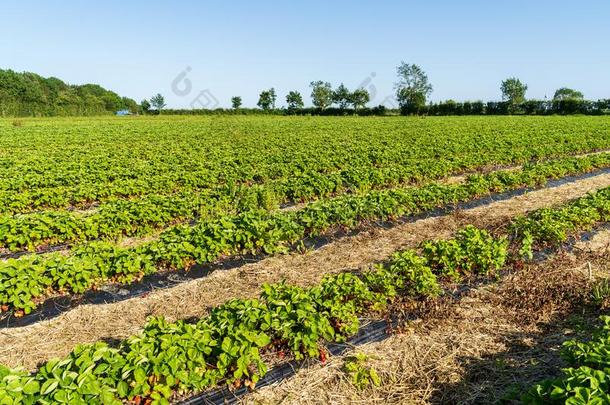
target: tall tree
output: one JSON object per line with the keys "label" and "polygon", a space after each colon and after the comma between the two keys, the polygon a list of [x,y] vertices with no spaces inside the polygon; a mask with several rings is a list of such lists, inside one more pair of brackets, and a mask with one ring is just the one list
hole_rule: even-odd
{"label": "tall tree", "polygon": [[287,94],[286,98],[286,102],[289,110],[293,110],[300,109],[304,107],[304,104],[303,99],[301,95],[298,91],[291,91]]}
{"label": "tall tree", "polygon": [[520,81],[518,78],[512,77],[505,80],[501,82],[501,89],[503,100],[507,101],[513,106],[523,103],[525,100],[525,96],[528,86]]}
{"label": "tall tree", "polygon": [[150,102],[149,101],[145,99],[146,100],[142,100],[140,104],[140,109],[142,113],[142,114],[146,114],[150,112],[151,106]]}
{"label": "tall tree", "polygon": [[557,101],[566,100],[583,100],[584,98],[584,94],[579,91],[572,89],[564,87],[557,89],[554,95],[553,100]]}
{"label": "tall tree", "polygon": [[272,108],[275,109],[276,107],[276,100],[277,98],[276,93],[274,88],[273,87],[269,89],[269,94],[271,101]]}
{"label": "tall tree", "polygon": [[417,65],[403,62],[397,67],[398,80],[395,84],[396,96],[400,107],[403,113],[413,114],[414,113],[419,113],[422,107],[425,106],[427,98],[432,92],[433,88],[429,81],[427,76],[421,67]]}
{"label": "tall tree", "polygon": [[313,105],[320,109],[324,109],[328,107],[332,104],[333,98],[333,92],[331,84],[327,82],[319,81],[314,81],[309,84],[312,89],[311,97]]}
{"label": "tall tree", "polygon": [[160,93],[157,93],[156,95],[151,98],[150,103],[152,105],[153,109],[159,112],[163,109],[166,105],[164,98]]}
{"label": "tall tree", "polygon": [[236,110],[240,108],[242,104],[242,98],[239,96],[235,96],[231,98],[231,100],[232,108]]}
{"label": "tall tree", "polygon": [[350,101],[351,94],[347,87],[342,83],[337,89],[333,91],[332,102],[338,104],[340,109],[346,109],[351,103],[351,99]]}
{"label": "tall tree", "polygon": [[262,109],[266,111],[270,110],[274,105],[275,101],[275,91],[272,89],[268,90],[264,90],[260,93],[259,98],[257,105]]}
{"label": "tall tree", "polygon": [[360,88],[354,91],[354,92],[350,94],[350,102],[355,110],[364,107],[370,100],[370,94],[366,89]]}

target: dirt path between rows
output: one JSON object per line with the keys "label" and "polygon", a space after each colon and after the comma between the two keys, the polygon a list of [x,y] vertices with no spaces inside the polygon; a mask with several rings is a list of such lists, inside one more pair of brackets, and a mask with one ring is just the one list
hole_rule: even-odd
{"label": "dirt path between rows", "polygon": [[262,284],[285,280],[289,283],[304,286],[315,284],[326,274],[364,267],[373,263],[385,260],[396,250],[417,246],[422,240],[446,238],[465,225],[492,226],[534,209],[561,203],[581,196],[591,191],[610,186],[610,174],[603,174],[552,188],[533,191],[511,199],[492,203],[476,208],[456,212],[449,215],[424,219],[399,225],[389,229],[374,228],[361,232],[354,236],[342,238],[319,249],[302,254],[296,253],[288,255],[271,257],[230,270],[216,272],[205,278],[184,283],[172,288],[156,291],[146,296],[110,304],[80,306],[56,318],[22,328],[0,329],[0,363],[12,367],[35,368],[38,363],[68,354],[76,344],[107,340],[123,339],[139,331],[148,316],[161,314],[171,320],[203,316],[208,308],[221,304],[232,298],[256,297],[259,293]]}
{"label": "dirt path between rows", "polygon": [[[390,403],[429,404],[464,404],[495,403],[504,398],[518,398],[523,391],[544,379],[558,376],[564,364],[558,353],[564,341],[578,337],[587,338],[597,321],[598,309],[587,305],[591,284],[597,275],[607,278],[610,274],[610,231],[601,231],[589,242],[580,242],[572,254],[561,253],[547,261],[511,275],[496,285],[483,286],[471,292],[459,301],[440,306],[429,318],[412,323],[405,333],[393,335],[383,341],[363,345],[341,356],[333,357],[327,365],[316,364],[300,370],[292,377],[274,386],[265,387],[243,399],[244,404],[386,404]],[[346,358],[356,352],[367,355],[366,365],[375,369],[382,379],[381,386],[357,390],[342,369]]]}

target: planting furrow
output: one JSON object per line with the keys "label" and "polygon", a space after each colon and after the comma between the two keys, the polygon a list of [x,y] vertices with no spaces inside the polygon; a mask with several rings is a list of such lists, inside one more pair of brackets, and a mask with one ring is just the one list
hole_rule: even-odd
{"label": "planting furrow", "polygon": [[[288,353],[297,360],[327,355],[320,341],[343,342],[358,331],[360,324],[358,316],[364,313],[381,311],[399,294],[416,297],[437,295],[439,291],[437,277],[424,259],[411,250],[394,254],[390,262],[359,274],[346,273],[325,277],[318,286],[306,289],[282,283],[264,285],[258,299],[242,300],[234,299],[211,310],[209,315],[194,323],[179,321],[171,323],[161,317],[148,320],[143,332],[122,342],[115,348],[101,342],[77,346],[67,358],[48,361],[32,374],[0,366],[0,400],[27,403],[58,401],[62,402],[111,403],[153,401],[166,404],[194,391],[200,391],[221,383],[253,385],[268,371],[262,353]],[[506,240],[495,240],[483,231],[471,228],[458,233],[458,243],[464,248],[491,249],[506,253]],[[486,260],[480,255],[481,262],[473,262],[468,271],[488,273],[503,263]],[[434,266],[436,270],[443,274],[445,268]]]}
{"label": "planting furrow", "polygon": [[[258,260],[261,256],[249,258],[245,257],[232,260],[224,260],[216,264],[194,266],[187,272],[159,272],[146,276],[141,280],[127,285],[113,284],[104,285],[94,290],[88,291],[81,295],[66,295],[49,298],[39,305],[38,309],[24,318],[5,316],[4,325],[10,327],[23,326],[54,317],[79,305],[107,303],[120,301],[147,294],[149,291],[173,287],[177,284],[204,277],[219,269],[225,270],[230,269],[252,260]],[[506,199],[523,192],[523,189],[499,195],[458,204],[454,206],[423,214],[423,216],[440,215],[454,210],[479,206],[500,199]],[[330,242],[336,238],[345,236],[345,232],[341,232],[328,236],[305,240],[306,246],[319,247]],[[154,238],[147,239],[136,239],[120,245],[124,247],[134,247],[154,240]],[[380,223],[383,227],[393,226],[400,222],[416,220],[419,216],[404,218],[386,223]],[[583,176],[563,179],[559,181],[552,181],[546,186],[555,187],[569,181],[577,181]],[[596,175],[595,172],[584,176]]]}
{"label": "planting furrow", "polygon": [[[509,258],[509,244],[516,245],[512,250],[520,248],[517,255],[509,259],[516,265],[523,265],[522,256],[531,257],[532,249],[551,244],[558,246],[572,233],[588,229],[594,223],[607,222],[610,218],[610,187],[556,208],[535,211],[524,218],[516,218],[508,228],[516,237],[510,240],[505,236],[496,237],[471,225],[459,230],[452,239],[422,242],[419,250],[408,250],[394,253],[389,261],[358,273],[343,273],[325,276],[319,284],[308,289],[281,283],[264,285],[258,299],[233,299],[218,307],[195,323],[180,321],[171,323],[163,318],[149,318],[142,332],[111,348],[105,343],[77,346],[67,358],[49,361],[32,374],[0,367],[0,399],[30,403],[54,401],[105,403],[153,401],[164,404],[224,382],[237,388],[243,385],[252,388],[269,370],[261,353],[283,357],[290,354],[296,360],[318,357],[324,362],[328,354],[320,342],[342,342],[357,332],[360,326],[358,317],[364,314],[386,313],[388,303],[397,303],[398,297],[416,302],[438,296],[442,290],[441,283],[462,283],[465,279],[495,276]],[[540,228],[548,223],[550,213],[555,225],[565,230],[562,237],[528,233],[535,221]]]}
{"label": "planting furrow", "polygon": [[278,212],[251,211],[236,215],[223,217],[191,227],[179,226],[164,231],[157,240],[132,248],[122,248],[106,243],[91,243],[72,250],[68,256],[60,254],[34,255],[0,262],[0,298],[3,310],[15,310],[17,316],[30,313],[44,299],[55,295],[78,294],[111,282],[130,284],[161,270],[189,269],[195,264],[213,263],[219,259],[240,254],[269,254],[288,251],[291,245],[306,238],[327,234],[335,228],[358,229],[365,222],[409,217],[453,204],[470,201],[478,197],[522,188],[526,185],[541,187],[551,180],[574,174],[595,172],[596,164],[606,164],[590,157],[563,160],[556,162],[543,163],[527,167],[520,172],[495,172],[481,176],[471,176],[465,184],[444,186],[432,184],[416,188],[386,190],[316,202],[296,212]]}
{"label": "planting furrow", "polygon": [[610,185],[610,175],[593,177],[547,189],[535,191],[507,200],[488,203],[480,207],[457,211],[454,215],[448,215],[404,223],[388,229],[374,228],[351,237],[346,237],[317,250],[301,254],[273,257],[224,272],[216,272],[201,280],[191,281],[163,291],[152,292],[147,296],[107,305],[91,305],[81,306],[57,318],[22,328],[3,330],[0,336],[0,362],[12,365],[22,365],[28,368],[51,357],[65,355],[76,343],[96,341],[104,337],[116,339],[124,338],[138,331],[148,315],[163,315],[172,320],[203,316],[208,308],[235,297],[245,298],[255,296],[263,283],[282,280],[302,286],[315,284],[326,274],[336,273],[343,269],[360,268],[375,262],[386,260],[393,251],[416,246],[423,240],[447,237],[464,225],[471,223],[481,227],[494,227],[514,217],[538,208],[562,203],[587,193]]}
{"label": "planting furrow", "polygon": [[[459,403],[466,404],[495,403],[501,400],[517,403],[521,395],[544,377],[561,377],[560,369],[567,365],[557,356],[562,343],[577,336],[587,339],[600,311],[599,305],[591,301],[591,289],[607,278],[610,259],[605,248],[610,241],[610,233],[601,230],[592,241],[577,241],[573,254],[560,254],[510,275],[498,283],[479,287],[457,301],[452,300],[422,309],[423,318],[405,323],[403,330],[380,341],[368,342],[332,358],[325,363],[316,362],[292,372],[289,377],[240,398],[230,395],[214,397],[211,403],[236,402],[247,404],[274,403],[290,404],[417,403]],[[381,380],[378,387],[369,380],[363,387],[356,387],[345,366],[357,353],[365,359],[366,366],[375,370]],[[543,403],[549,403],[548,396]]]}
{"label": "planting furrow", "polygon": [[[332,179],[332,174],[326,174],[323,182],[334,184],[329,187],[307,178],[310,190],[308,195],[298,180],[293,179],[256,186],[237,187],[186,193],[182,192],[172,196],[149,195],[133,200],[116,200],[101,204],[93,212],[50,211],[27,214],[0,216],[0,255],[4,251],[5,257],[18,257],[29,251],[44,253],[87,241],[98,240],[114,240],[126,237],[145,237],[175,223],[208,221],[223,216],[259,209],[272,210],[280,206],[291,211],[303,208],[305,204],[291,204],[295,197],[308,201],[325,197],[337,197],[343,194],[358,194],[356,190],[385,187],[405,186],[404,179],[388,184],[378,176],[370,175],[374,184],[369,184],[371,179],[358,178],[345,184],[352,176],[339,172],[340,179]],[[572,158],[587,161],[596,169],[610,166],[610,153],[591,153]],[[443,185],[457,185],[468,181],[467,174],[443,179],[437,183]],[[505,172],[523,170],[522,165],[509,168],[496,168]],[[431,182],[437,175],[419,181],[420,185]],[[491,172],[482,168],[483,173]]]}
{"label": "planting furrow", "polygon": [[[214,188],[219,185],[258,185],[275,180],[301,178],[303,195],[307,195],[328,177],[334,181],[338,172],[345,174],[339,184],[369,186],[376,184],[394,184],[401,179],[430,177],[435,178],[484,166],[519,164],[533,160],[556,158],[608,148],[607,125],[603,118],[496,118],[491,126],[488,119],[430,119],[424,122],[406,119],[355,120],[350,118],[328,118],[312,119],[295,117],[279,118],[243,117],[217,121],[206,118],[178,119],[173,118],[124,122],[98,119],[70,123],[59,120],[42,120],[19,129],[3,127],[6,133],[0,141],[0,147],[5,153],[0,161],[0,209],[4,212],[23,212],[44,207],[66,208],[71,205],[111,199]],[[44,143],[45,153],[39,153]]]}

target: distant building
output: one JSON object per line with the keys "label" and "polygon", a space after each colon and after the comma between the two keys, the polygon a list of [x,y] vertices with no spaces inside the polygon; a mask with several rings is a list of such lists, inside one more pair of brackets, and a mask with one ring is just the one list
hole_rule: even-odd
{"label": "distant building", "polygon": [[120,110],[116,112],[116,116],[126,116],[131,115],[130,111],[128,110]]}

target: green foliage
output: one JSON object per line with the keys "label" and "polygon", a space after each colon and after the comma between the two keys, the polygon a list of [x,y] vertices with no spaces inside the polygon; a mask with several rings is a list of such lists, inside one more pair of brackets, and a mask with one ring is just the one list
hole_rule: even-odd
{"label": "green foliage", "polygon": [[166,106],[165,100],[163,96],[159,93],[158,93],[150,99],[150,104],[154,110],[158,113]]}
{"label": "green foliage", "polygon": [[370,101],[370,96],[368,91],[364,89],[360,88],[350,92],[348,88],[342,83],[338,88],[333,91],[332,96],[332,103],[337,104],[340,111],[343,110],[343,111],[347,110],[350,105],[353,107],[354,112],[363,107]]}
{"label": "green foliage", "polygon": [[511,114],[534,115],[546,115],[548,116],[557,114],[568,115],[573,114],[602,115],[610,113],[610,99],[602,99],[595,101],[578,98],[563,98],[555,100],[525,100],[517,104],[513,104],[508,101],[482,103],[482,101],[472,101],[458,102],[450,100],[434,103],[430,103],[419,108],[420,114],[437,116],[468,115],[506,115]]}
{"label": "green foliage", "polygon": [[606,222],[610,219],[610,189],[603,189],[571,202],[563,207],[555,208],[544,208],[533,212],[525,216],[517,217],[511,225],[511,232],[521,244],[520,255],[532,259],[533,249],[549,246],[555,246],[564,242],[575,233],[590,229],[595,223]]}
{"label": "green foliage", "polygon": [[506,262],[508,242],[507,238],[495,239],[487,232],[472,226],[468,226],[459,231],[454,239],[447,241],[427,241],[422,244],[423,254],[432,269],[438,271],[441,275],[459,280],[463,275],[478,274],[488,275],[500,269]]}
{"label": "green foliage", "polygon": [[95,115],[113,113],[119,110],[127,109],[134,113],[138,110],[136,101],[118,95],[97,85],[90,84],[80,85],[69,85],[54,77],[44,78],[36,74],[27,72],[20,73],[9,70],[0,70],[0,116],[58,116],[81,115]]}
{"label": "green foliage", "polygon": [[425,106],[427,98],[431,93],[433,88],[429,81],[427,76],[421,67],[417,65],[403,62],[397,67],[398,81],[395,85],[396,95],[402,114],[419,114],[421,109]]}
{"label": "green foliage", "polygon": [[257,103],[258,106],[265,111],[275,109],[276,97],[275,88],[270,88],[272,89],[262,91],[259,96],[259,99]]}
{"label": "green foliage", "polygon": [[574,340],[564,343],[564,349],[563,354],[565,358],[572,366],[563,370],[563,376],[557,379],[544,381],[534,386],[522,396],[522,401],[527,404],[605,404],[610,402],[610,317],[605,316],[601,318],[604,323],[603,327],[595,332],[592,340],[585,342]]}
{"label": "green foliage", "polygon": [[356,353],[352,356],[349,356],[344,359],[343,371],[349,376],[352,383],[357,389],[361,390],[371,385],[380,386],[381,380],[375,369],[367,364],[370,360],[369,357],[362,353]]}
{"label": "green foliage", "polygon": [[140,104],[140,112],[143,114],[147,114],[149,113],[151,109],[151,105],[149,101],[145,99],[146,100],[142,100]]}
{"label": "green foliage", "polygon": [[329,107],[333,102],[333,97],[334,93],[331,84],[327,82],[319,81],[314,81],[309,84],[312,89],[311,97],[313,105],[317,108],[323,110]]}
{"label": "green foliage", "polygon": [[366,107],[365,106],[370,100],[370,95],[367,90],[362,88],[358,88],[351,93],[349,99],[355,111],[356,110]]}
{"label": "green foliage", "polygon": [[[346,139],[343,135],[348,117],[325,128],[318,120],[294,118],[294,123],[275,122],[275,136],[269,136],[267,120],[244,118],[243,127],[235,125],[241,120],[213,121],[218,127],[202,142],[182,134],[197,133],[201,121],[182,118],[177,126],[175,120],[158,117],[145,121],[156,129],[144,136],[138,125],[110,120],[88,120],[84,127],[70,119],[64,136],[54,120],[50,129],[43,120],[19,129],[8,128],[9,134],[0,138],[0,146],[10,151],[0,169],[0,247],[10,251],[34,250],[58,243],[76,244],[68,255],[26,256],[0,263],[0,304],[26,314],[48,295],[80,293],[110,281],[130,283],[158,270],[190,268],[194,263],[209,263],[231,254],[284,252],[304,238],[323,234],[340,226],[350,228],[367,221],[413,215],[461,201],[526,186],[543,186],[547,180],[591,171],[610,166],[610,153],[578,158],[565,158],[528,165],[521,171],[505,171],[469,176],[465,183],[452,185],[423,184],[446,175],[484,165],[516,163],[537,157],[553,156],[606,147],[605,126],[596,127],[592,121],[577,119],[573,128],[565,118],[550,133],[533,120],[525,128],[522,120],[506,119],[508,132],[501,140],[482,126],[473,126],[458,138],[445,121],[434,129],[433,142],[428,133],[403,139],[397,131],[411,120],[383,121]],[[132,248],[117,248],[114,239],[129,236],[146,236],[165,228],[157,239]],[[300,211],[273,212],[281,203],[316,200]],[[98,144],[71,137],[73,132],[103,133]],[[215,137],[220,132],[247,134],[229,138],[246,152],[236,154],[225,139]],[[583,220],[570,225],[576,230],[596,219],[586,206],[580,209]],[[94,201],[100,203],[90,212],[44,210],[44,207],[87,208]],[[31,143],[57,141],[42,154],[32,153]],[[465,151],[452,161],[433,158],[445,154],[448,147]],[[42,129],[56,133],[56,137],[35,138]],[[537,248],[545,238],[532,235],[531,248]],[[600,193],[599,207],[608,198]],[[470,133],[477,133],[476,149]],[[129,143],[129,148],[108,147]],[[310,135],[321,125],[321,134]],[[581,137],[571,135],[580,127]],[[591,127],[582,133],[583,122]],[[523,133],[513,135],[515,126]],[[157,128],[169,134],[163,138]],[[413,281],[426,285],[426,279]]]}
{"label": "green foliage", "polygon": [[342,83],[337,89],[333,91],[332,98],[332,102],[338,104],[340,109],[346,109],[351,102],[351,94],[348,88]]}
{"label": "green foliage", "polygon": [[[201,391],[221,383],[231,384],[238,381],[252,388],[268,370],[260,351],[274,349],[280,351],[289,350],[296,359],[326,356],[321,346],[324,341],[343,341],[358,331],[360,314],[373,310],[379,310],[395,297],[398,289],[416,297],[436,294],[438,286],[429,284],[429,290],[412,280],[430,279],[430,274],[419,277],[419,270],[429,273],[423,262],[412,253],[395,255],[391,262],[359,275],[348,273],[327,276],[318,286],[302,288],[282,283],[264,286],[259,299],[233,300],[211,310],[209,315],[194,323],[179,321],[171,323],[162,318],[150,318],[142,332],[120,343],[116,349],[104,343],[77,346],[66,358],[49,361],[32,374],[0,367],[0,403],[57,403],[118,404],[128,401],[140,402],[144,399],[156,404],[167,404],[174,395]],[[365,365],[365,358],[359,356],[345,364],[356,386],[363,387],[369,383],[378,384],[379,378],[373,369]]]}
{"label": "green foliage", "polygon": [[610,279],[605,278],[594,283],[591,290],[591,300],[597,307],[607,308],[610,303]]}
{"label": "green foliage", "polygon": [[301,95],[298,91],[290,91],[286,96],[286,101],[288,110],[296,110],[301,109],[305,106],[304,105],[303,99]]}
{"label": "green foliage", "polygon": [[231,104],[233,109],[236,110],[240,108],[242,104],[242,98],[239,96],[235,96],[231,98]]}
{"label": "green foliage", "polygon": [[528,86],[516,78],[512,77],[505,80],[501,82],[501,88],[502,96],[503,100],[507,101],[513,106],[517,104],[523,103],[525,100],[525,96]]}
{"label": "green foliage", "polygon": [[[289,351],[295,359],[326,357],[322,342],[343,342],[359,330],[359,316],[372,311],[380,311],[399,294],[416,298],[435,296],[441,291],[434,273],[414,251],[396,252],[388,263],[381,264],[360,274],[344,273],[326,276],[316,287],[303,288],[282,283],[264,285],[259,299],[234,299],[210,311],[209,315],[194,323],[179,321],[171,323],[162,318],[150,318],[142,332],[129,338],[113,349],[104,343],[77,346],[66,358],[49,361],[32,374],[0,367],[0,400],[4,403],[42,403],[57,402],[105,404],[148,399],[159,404],[167,404],[176,392],[182,394],[203,390],[221,383],[241,382],[252,388],[268,370],[260,355],[263,350]],[[367,366],[365,356],[357,355],[345,362],[345,370],[358,388],[380,383],[375,370]],[[480,249],[481,241],[473,237],[474,229],[468,228],[457,234],[467,250]],[[485,240],[491,245],[502,241]]]}
{"label": "green foliage", "polygon": [[[208,117],[159,117],[123,121],[119,124],[113,119],[69,120],[48,120],[16,129],[7,128],[0,140],[0,149],[8,151],[0,171],[0,214],[23,213],[48,209],[89,208],[91,204],[116,199],[137,199],[147,195],[195,194],[210,189],[238,193],[254,184],[272,188],[281,193],[286,189],[287,199],[317,199],[348,191],[419,183],[486,166],[514,164],[610,147],[610,142],[604,135],[607,119],[583,117],[567,120],[560,118],[516,120],[507,117],[497,118],[491,127],[487,118],[450,118],[429,121],[424,126],[406,118],[364,121],[348,117],[342,119],[294,117],[286,121],[263,117],[240,117],[213,121]],[[463,151],[450,159],[438,159],[450,150]]]}
{"label": "green foliage", "polygon": [[[440,294],[440,288],[438,284],[437,278],[430,267],[428,267],[426,259],[419,256],[411,250],[401,252],[397,252],[392,256],[389,267],[390,273],[396,276],[400,279],[404,280],[405,284],[399,287],[417,294],[436,295]],[[393,295],[390,292],[385,294]],[[388,291],[387,287],[383,289]]]}
{"label": "green foliage", "polygon": [[[105,404],[147,400],[164,405],[177,393],[182,395],[203,390],[221,383],[231,384],[238,382],[252,388],[267,371],[260,352],[271,350],[288,351],[297,359],[327,356],[321,345],[326,341],[342,342],[357,332],[361,314],[382,310],[399,295],[417,298],[434,296],[441,292],[436,277],[447,275],[447,268],[467,272],[489,273],[503,264],[506,253],[506,239],[493,239],[487,232],[469,226],[459,231],[453,240],[426,243],[421,257],[413,250],[395,253],[389,261],[359,274],[347,273],[328,275],[316,287],[304,288],[281,283],[264,286],[259,299],[234,299],[210,311],[209,315],[194,323],[179,321],[171,323],[161,318],[151,318],[140,333],[122,342],[114,349],[103,343],[77,346],[65,359],[51,360],[32,374],[0,367],[0,400],[4,403],[42,403],[59,402]],[[552,390],[552,398],[581,395],[587,398],[603,397],[607,379],[604,373],[593,368],[610,365],[607,355],[609,342],[610,318],[606,318],[605,336],[586,344],[568,342],[566,356],[570,362],[582,364],[580,369],[566,372],[569,376],[568,384],[561,381],[538,386],[528,394],[533,398],[545,398],[546,390]],[[367,363],[367,356],[357,355],[346,360],[344,369],[358,389],[380,384],[379,376]],[[120,256],[121,252],[105,247],[108,254]],[[116,264],[105,269],[110,272],[115,271]],[[572,389],[576,382],[584,388]],[[232,229],[230,223],[222,229]]]}
{"label": "green foliage", "polygon": [[[28,314],[40,299],[50,293],[81,293],[94,286],[109,281],[131,283],[160,269],[176,270],[190,267],[195,263],[209,263],[227,255],[287,252],[290,245],[304,238],[322,234],[336,226],[355,227],[365,220],[394,218],[424,212],[456,202],[469,200],[474,197],[530,185],[544,184],[549,179],[589,170],[597,164],[607,165],[602,154],[585,158],[572,158],[529,166],[521,172],[497,172],[482,176],[471,176],[464,184],[448,185],[431,184],[415,188],[410,187],[367,192],[359,195],[347,195],[312,203],[297,211],[270,212],[254,208],[235,214],[215,215],[193,226],[179,225],[165,229],[157,239],[132,248],[120,248],[108,243],[89,243],[73,250],[69,256],[55,254],[30,256],[0,262],[0,304]],[[443,270],[443,275],[457,277],[464,273],[488,273],[499,267],[505,256],[506,241],[492,242],[488,234],[472,229],[464,229],[456,241],[433,243],[423,246],[433,269]],[[587,226],[607,216],[609,192],[601,190],[594,199],[596,206],[603,207],[603,216],[594,216],[587,202],[575,203],[580,213],[572,226]],[[10,242],[25,246],[29,243],[20,227],[9,227]],[[66,225],[65,229],[76,235],[98,235],[101,229],[92,225],[83,230]],[[409,279],[412,284],[425,288],[435,282],[425,271],[419,279]],[[142,211],[145,219],[152,208]],[[126,229],[120,225],[111,229]],[[121,208],[115,217],[120,218]],[[402,257],[407,262],[413,258]]]}
{"label": "green foliage", "polygon": [[553,98],[553,100],[558,101],[563,100],[580,99],[580,100],[584,99],[584,95],[579,91],[572,89],[564,87],[561,88],[555,91]]}

